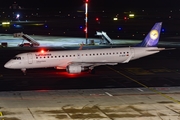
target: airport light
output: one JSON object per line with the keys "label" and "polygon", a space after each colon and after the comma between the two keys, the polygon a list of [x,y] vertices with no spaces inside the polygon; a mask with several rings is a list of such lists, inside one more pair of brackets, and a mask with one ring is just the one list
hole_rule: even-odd
{"label": "airport light", "polygon": [[16,16],[17,20],[20,16],[18,13]]}
{"label": "airport light", "polygon": [[2,25],[10,25],[10,22],[2,22]]}
{"label": "airport light", "polygon": [[17,14],[16,17],[17,20],[19,20],[20,16],[20,14]]}
{"label": "airport light", "polygon": [[84,27],[80,26],[79,28],[82,29]]}
{"label": "airport light", "polygon": [[119,19],[116,17],[112,19],[115,21],[117,21]]}
{"label": "airport light", "polygon": [[85,3],[85,31],[86,41],[86,45],[87,43],[88,39],[87,41],[88,37],[88,0],[86,0]]}
{"label": "airport light", "polygon": [[10,22],[2,22],[2,27],[10,27]]}
{"label": "airport light", "polygon": [[127,20],[127,17],[124,17],[124,20]]}
{"label": "airport light", "polygon": [[133,14],[129,14],[129,18],[134,18],[135,15]]}
{"label": "airport light", "polygon": [[119,26],[118,30],[122,30],[121,26],[120,28]]}
{"label": "airport light", "polygon": [[160,30],[163,32],[165,32],[165,29],[163,28]]}

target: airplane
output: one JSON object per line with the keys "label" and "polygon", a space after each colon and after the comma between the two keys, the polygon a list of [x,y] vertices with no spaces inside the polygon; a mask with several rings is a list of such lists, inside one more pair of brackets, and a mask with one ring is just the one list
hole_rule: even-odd
{"label": "airplane", "polygon": [[74,50],[54,51],[50,51],[34,52],[22,53],[17,55],[6,63],[3,67],[10,69],[21,69],[24,74],[26,74],[26,69],[40,68],[44,68],[53,67],[57,69],[66,69],[67,72],[73,74],[77,74],[88,70],[93,73],[94,73],[94,67],[102,65],[116,65],[119,63],[127,63],[132,60],[138,59],[142,57],[148,56],[159,52],[163,50],[165,50],[165,48],[159,48],[157,47],[160,35],[161,30],[162,22],[158,22],[153,26],[151,30],[142,42],[138,44],[134,47],[109,48],[94,49],[86,50]]}

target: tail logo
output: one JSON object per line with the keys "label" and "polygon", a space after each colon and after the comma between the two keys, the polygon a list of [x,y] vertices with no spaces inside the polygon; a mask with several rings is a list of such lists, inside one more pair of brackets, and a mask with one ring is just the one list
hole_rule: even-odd
{"label": "tail logo", "polygon": [[152,30],[150,33],[150,38],[154,40],[156,40],[158,38],[159,34],[157,30]]}

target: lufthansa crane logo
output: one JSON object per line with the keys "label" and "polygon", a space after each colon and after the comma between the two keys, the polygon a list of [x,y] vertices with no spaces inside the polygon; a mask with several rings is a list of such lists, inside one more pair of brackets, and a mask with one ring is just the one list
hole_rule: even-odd
{"label": "lufthansa crane logo", "polygon": [[158,38],[159,34],[157,30],[152,30],[150,33],[150,38],[154,40]]}

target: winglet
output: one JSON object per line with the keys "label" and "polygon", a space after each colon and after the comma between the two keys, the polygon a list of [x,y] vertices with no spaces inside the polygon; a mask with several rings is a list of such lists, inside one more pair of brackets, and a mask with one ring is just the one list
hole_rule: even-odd
{"label": "winglet", "polygon": [[157,22],[159,23],[155,23],[155,24],[152,28],[151,30],[142,42],[136,45],[138,47],[156,47],[158,44],[159,39],[162,25],[162,22]]}

